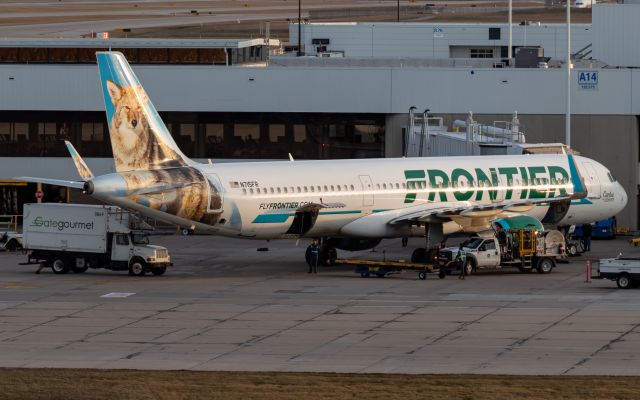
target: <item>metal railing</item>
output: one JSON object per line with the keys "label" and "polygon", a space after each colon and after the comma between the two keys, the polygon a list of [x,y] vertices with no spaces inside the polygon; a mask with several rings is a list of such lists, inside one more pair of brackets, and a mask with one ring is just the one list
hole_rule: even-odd
{"label": "metal railing", "polygon": [[0,215],[0,231],[18,231],[18,227],[21,226],[22,221],[23,217],[22,215]]}

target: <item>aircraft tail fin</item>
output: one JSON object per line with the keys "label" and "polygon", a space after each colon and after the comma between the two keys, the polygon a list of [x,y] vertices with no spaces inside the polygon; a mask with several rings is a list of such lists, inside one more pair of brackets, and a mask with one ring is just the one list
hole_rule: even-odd
{"label": "aircraft tail fin", "polygon": [[123,54],[119,52],[96,52],[108,124],[116,171],[119,172],[156,169],[193,165],[192,161],[181,152],[137,78]]}
{"label": "aircraft tail fin", "polygon": [[85,181],[89,180],[94,178],[94,175],[85,162],[79,154],[74,147],[69,141],[64,141],[70,154],[81,178]]}

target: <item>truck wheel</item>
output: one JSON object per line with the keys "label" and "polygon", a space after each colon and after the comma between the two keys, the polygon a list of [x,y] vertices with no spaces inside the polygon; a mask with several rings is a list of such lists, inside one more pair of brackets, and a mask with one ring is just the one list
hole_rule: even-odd
{"label": "truck wheel", "polygon": [[618,287],[622,289],[628,289],[632,287],[632,282],[630,278],[627,274],[623,274],[619,275],[616,281]]}
{"label": "truck wheel", "polygon": [[155,267],[151,270],[154,276],[159,276],[163,275],[166,271],[166,267]]}
{"label": "truck wheel", "polygon": [[465,266],[464,265],[466,275],[471,275],[475,268],[474,269],[474,264],[472,260],[470,259],[466,261]]}
{"label": "truck wheel", "polygon": [[578,251],[577,246],[574,244],[570,244],[568,247],[568,254],[571,256],[576,256]]}
{"label": "truck wheel", "polygon": [[135,259],[130,263],[129,268],[129,274],[135,276],[143,276],[145,273],[145,262],[139,259]]}
{"label": "truck wheel", "polygon": [[546,258],[542,258],[538,261],[537,268],[537,272],[542,274],[551,272],[554,267],[555,267],[555,263],[553,259],[544,257]]}
{"label": "truck wheel", "polygon": [[418,274],[418,278],[421,280],[425,280],[426,278],[426,272],[422,271],[421,270]]}
{"label": "truck wheel", "polygon": [[51,268],[54,273],[59,274],[65,274],[69,271],[69,267],[65,261],[61,258],[55,258],[51,263]]}

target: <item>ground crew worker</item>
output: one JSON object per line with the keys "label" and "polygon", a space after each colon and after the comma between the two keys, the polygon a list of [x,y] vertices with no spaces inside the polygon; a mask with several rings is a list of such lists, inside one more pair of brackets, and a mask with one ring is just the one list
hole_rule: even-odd
{"label": "ground crew worker", "polygon": [[507,242],[507,235],[505,231],[500,224],[496,224],[496,236],[498,240],[500,247],[500,251],[502,255],[506,252]]}
{"label": "ground crew worker", "polygon": [[591,224],[584,224],[582,227],[582,236],[584,252],[591,251],[591,244],[592,228]]}
{"label": "ground crew worker", "polygon": [[317,269],[319,254],[319,249],[318,242],[314,239],[308,247],[306,251],[305,257],[309,267],[308,273],[317,273]]}
{"label": "ground crew worker", "polygon": [[466,277],[466,253],[465,253],[463,248],[463,244],[460,244],[458,254],[456,257],[460,267],[460,272],[458,278],[459,279],[464,280]]}
{"label": "ground crew worker", "polygon": [[45,263],[43,262],[41,262],[38,266],[37,270],[35,272],[36,274],[40,274],[43,269],[45,268]]}

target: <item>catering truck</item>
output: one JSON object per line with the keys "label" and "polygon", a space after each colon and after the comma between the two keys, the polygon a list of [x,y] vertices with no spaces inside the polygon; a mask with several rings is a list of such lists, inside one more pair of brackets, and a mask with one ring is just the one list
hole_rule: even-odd
{"label": "catering truck", "polygon": [[170,257],[166,248],[149,244],[148,237],[145,231],[139,229],[142,223],[130,213],[115,206],[66,204],[60,203],[43,203],[41,204],[25,204],[24,209],[23,236],[24,247],[28,254],[28,264],[45,263],[55,274],[63,274],[72,271],[76,273],[83,273],[89,268],[104,268],[112,270],[128,270],[131,275],[141,276],[148,272],[161,276],[171,264]]}

